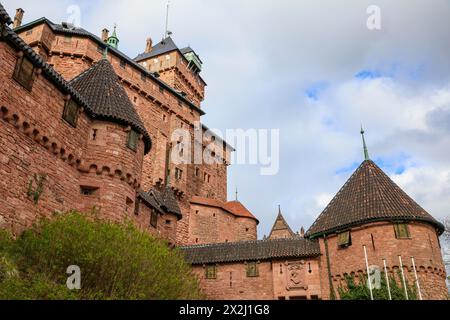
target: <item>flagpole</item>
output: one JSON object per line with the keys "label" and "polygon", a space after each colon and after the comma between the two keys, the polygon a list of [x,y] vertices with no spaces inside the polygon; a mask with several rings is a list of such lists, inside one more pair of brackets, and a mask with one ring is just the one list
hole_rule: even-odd
{"label": "flagpole", "polygon": [[366,268],[367,272],[368,282],[370,294],[371,300],[374,300],[373,295],[372,289],[372,285],[370,277],[369,268],[367,252],[366,247],[367,246],[363,245],[365,257]]}
{"label": "flagpole", "polygon": [[422,300],[423,300],[422,293],[421,295],[421,290],[418,277],[416,268],[415,263],[414,257],[411,257],[413,267],[414,271],[416,284],[418,291],[419,295],[419,299]]}
{"label": "flagpole", "polygon": [[399,256],[399,260],[401,271],[402,279],[405,292],[406,300],[409,300],[409,296],[408,295],[406,283],[403,267],[401,256],[399,254],[398,258]]}
{"label": "flagpole", "polygon": [[383,259],[385,275],[386,279],[387,286],[389,298],[389,300],[392,300],[392,297],[390,287],[389,279],[387,271],[386,259]]}

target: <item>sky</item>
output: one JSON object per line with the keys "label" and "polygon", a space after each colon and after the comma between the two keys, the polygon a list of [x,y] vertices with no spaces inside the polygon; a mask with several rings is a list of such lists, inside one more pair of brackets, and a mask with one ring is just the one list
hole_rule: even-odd
{"label": "sky", "polygon": [[[364,125],[370,156],[385,172],[434,217],[442,219],[450,215],[450,0],[370,0],[271,0],[171,0],[169,27],[179,47],[191,45],[204,62],[202,75],[208,84],[203,108],[207,114],[202,120],[208,127],[223,130],[236,128],[249,129],[280,129],[280,169],[277,175],[262,176],[258,165],[234,165],[229,168],[228,187],[231,200],[237,187],[239,200],[260,220],[259,237],[268,235],[281,205],[283,214],[293,230],[307,229],[364,159],[359,126]],[[105,26],[111,30],[115,22],[120,40],[119,49],[133,58],[143,51],[148,36],[158,43],[164,33],[166,0],[89,1],[41,0],[1,0],[12,17],[17,6],[25,10],[24,23],[44,16],[56,23],[69,20],[68,8],[73,5],[80,7],[82,27],[99,35]],[[371,30],[367,27],[369,5],[380,7],[381,29]]]}

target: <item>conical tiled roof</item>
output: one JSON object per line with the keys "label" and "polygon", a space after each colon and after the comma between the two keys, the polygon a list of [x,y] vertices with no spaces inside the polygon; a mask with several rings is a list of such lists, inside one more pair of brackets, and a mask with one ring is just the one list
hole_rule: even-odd
{"label": "conical tiled roof", "polygon": [[107,120],[131,127],[144,136],[145,148],[147,154],[151,148],[151,139],[134,107],[119,80],[112,66],[106,59],[102,59],[91,67],[72,80],[70,84],[87,102],[92,110],[90,110],[93,118],[103,120]]}
{"label": "conical tiled roof", "polygon": [[271,230],[269,237],[269,239],[282,238],[291,238],[296,236],[296,235],[292,230],[284,218],[282,214],[281,209],[279,209],[279,212],[274,224]]}
{"label": "conical tiled roof", "polygon": [[13,22],[8,14],[1,3],[0,4],[0,22],[8,25],[13,23]]}
{"label": "conical tiled roof", "polygon": [[365,160],[350,178],[325,209],[307,232],[306,237],[314,237],[323,234],[330,233],[354,226],[376,221],[421,221],[429,223],[435,227],[439,233],[443,233],[443,225],[436,220],[422,208],[398,186],[371,160]]}

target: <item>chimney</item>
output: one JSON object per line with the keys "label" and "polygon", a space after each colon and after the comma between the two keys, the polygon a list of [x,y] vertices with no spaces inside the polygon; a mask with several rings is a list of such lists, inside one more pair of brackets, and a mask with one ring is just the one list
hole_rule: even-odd
{"label": "chimney", "polygon": [[24,13],[24,10],[22,8],[18,8],[17,10],[16,8],[16,13],[14,18],[13,29],[17,28],[21,26]]}
{"label": "chimney", "polygon": [[305,236],[305,231],[303,227],[301,227],[300,234],[300,235],[303,239]]}
{"label": "chimney", "polygon": [[101,35],[102,41],[107,42],[107,41],[109,37],[109,30],[105,28],[102,31],[102,37]]}
{"label": "chimney", "polygon": [[151,38],[148,38],[146,42],[146,46],[145,53],[149,53],[151,52],[153,47],[152,45],[153,43]]}

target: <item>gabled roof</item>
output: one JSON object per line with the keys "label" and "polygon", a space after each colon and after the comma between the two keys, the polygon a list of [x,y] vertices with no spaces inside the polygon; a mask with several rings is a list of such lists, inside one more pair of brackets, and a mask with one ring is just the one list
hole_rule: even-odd
{"label": "gabled roof", "polygon": [[10,17],[5,9],[1,3],[0,4],[0,21],[3,25],[4,24],[8,25],[13,23],[12,19]]}
{"label": "gabled roof", "polygon": [[241,203],[238,201],[225,202],[215,199],[208,198],[196,196],[193,196],[190,202],[194,204],[197,204],[222,209],[233,215],[237,217],[241,217],[253,219],[259,224],[259,220]]}
{"label": "gabled roof", "polygon": [[137,56],[134,60],[137,62],[157,56],[163,54],[168,53],[174,51],[180,51],[179,49],[174,42],[171,37],[167,37],[160,42],[154,46],[153,46],[151,51],[147,53],[142,53]]}
{"label": "gabled roof", "polygon": [[348,228],[355,226],[377,221],[420,221],[429,223],[436,228],[439,233],[442,233],[444,229],[443,225],[436,220],[422,208],[397,185],[371,160],[365,160],[353,174],[334,198],[317,219],[307,232],[306,237],[313,238],[325,234],[342,231]]}
{"label": "gabled roof", "polygon": [[130,126],[135,130],[143,135],[145,146],[145,152],[148,153],[151,148],[151,139],[134,107],[119,80],[111,64],[106,59],[102,59],[91,67],[70,81],[71,86],[88,102],[92,109],[94,119],[108,120],[122,124],[126,126]]}
{"label": "gabled roof", "polygon": [[166,187],[161,190],[154,188],[149,191],[150,194],[154,196],[156,200],[164,211],[177,215],[180,220],[182,216],[181,210],[173,192],[170,188],[171,187]]}
{"label": "gabled roof", "polygon": [[277,237],[276,234],[285,234],[292,238],[297,236],[292,230],[284,218],[283,214],[282,216],[281,208],[280,207],[278,215],[275,221],[270,233],[269,238]]}
{"label": "gabled roof", "polygon": [[180,48],[180,52],[184,55],[188,53],[192,53],[191,52],[195,54],[195,55],[202,64],[203,62],[200,58],[198,54],[189,46],[181,49]]}
{"label": "gabled roof", "polygon": [[237,242],[180,247],[181,252],[183,253],[186,261],[191,264],[223,263],[266,260],[292,258],[301,258],[316,257],[321,255],[319,245],[317,241],[308,240],[303,238],[294,238],[290,239],[281,239]]}
{"label": "gabled roof", "polygon": [[118,49],[108,46],[102,39],[88,31],[82,28],[74,27],[67,28],[60,24],[56,24],[44,17],[18,27],[14,31],[18,33],[32,28],[42,23],[46,24],[56,33],[87,37],[96,43],[104,49],[108,47],[108,50],[126,61],[128,64],[137,69],[146,75],[187,104],[191,108],[205,116],[205,112],[192,102],[178,92],[173,88],[150,72]]}
{"label": "gabled roof", "polygon": [[153,187],[148,193],[140,189],[138,192],[139,197],[148,205],[152,207],[157,210],[160,214],[169,213],[176,215],[181,220],[182,216],[181,210],[175,197],[172,190],[169,188],[164,188],[163,190],[159,190]]}

